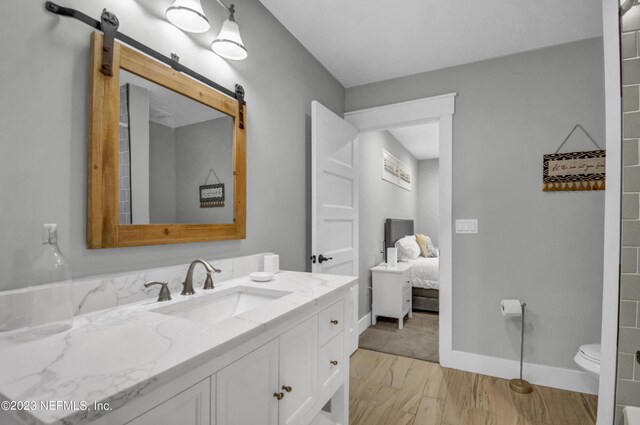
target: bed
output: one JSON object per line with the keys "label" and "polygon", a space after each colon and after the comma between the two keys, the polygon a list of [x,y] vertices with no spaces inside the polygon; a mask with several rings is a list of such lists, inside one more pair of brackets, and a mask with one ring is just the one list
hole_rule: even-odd
{"label": "bed", "polygon": [[[412,295],[413,309],[435,312],[439,312],[439,258],[428,258],[421,257],[411,261],[412,265],[410,275],[410,279],[412,287]],[[385,261],[386,259],[386,248],[390,247],[394,247],[397,240],[405,236],[414,234],[414,225],[413,220],[401,219],[386,219],[384,233],[385,237]]]}

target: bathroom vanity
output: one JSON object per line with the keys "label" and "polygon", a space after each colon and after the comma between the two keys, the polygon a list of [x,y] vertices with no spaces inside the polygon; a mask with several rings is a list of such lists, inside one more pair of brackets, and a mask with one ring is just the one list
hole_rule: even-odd
{"label": "bathroom vanity", "polygon": [[241,277],[217,283],[215,289],[205,292],[198,286],[196,296],[172,295],[172,301],[158,302],[155,298],[76,317],[74,325],[70,331],[33,341],[18,342],[5,338],[0,341],[0,363],[7,365],[0,377],[0,400],[23,404],[21,410],[0,411],[0,422],[4,425],[20,424],[169,425],[305,425],[315,423],[348,423],[348,384],[351,337],[357,334],[356,277],[287,272],[280,272],[271,282],[259,283]]}

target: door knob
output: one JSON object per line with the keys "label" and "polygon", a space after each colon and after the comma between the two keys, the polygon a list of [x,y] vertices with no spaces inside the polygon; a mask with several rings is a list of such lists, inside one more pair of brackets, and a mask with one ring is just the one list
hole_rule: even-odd
{"label": "door knob", "polygon": [[330,257],[326,257],[322,254],[320,254],[318,258],[318,262],[321,264],[326,261],[332,260],[334,258]]}
{"label": "door knob", "polygon": [[284,393],[280,392],[275,392],[273,395],[278,401],[282,400],[284,397]]}
{"label": "door knob", "polygon": [[282,388],[284,391],[288,392],[292,392],[292,388],[291,386],[287,386],[283,385]]}
{"label": "door knob", "polygon": [[334,360],[330,361],[330,364],[334,366],[337,366],[338,365],[338,361]]}
{"label": "door knob", "polygon": [[337,320],[331,320],[330,323],[334,325],[338,325],[339,321]]}

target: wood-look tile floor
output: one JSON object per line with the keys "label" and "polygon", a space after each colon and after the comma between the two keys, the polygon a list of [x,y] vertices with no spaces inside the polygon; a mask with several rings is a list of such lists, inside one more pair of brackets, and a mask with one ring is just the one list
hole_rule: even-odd
{"label": "wood-look tile floor", "polygon": [[444,368],[434,363],[361,349],[357,349],[351,358],[350,385],[350,425],[590,425],[595,424],[597,400],[596,396],[536,386],[531,394],[523,395],[515,393],[509,389],[507,380]]}

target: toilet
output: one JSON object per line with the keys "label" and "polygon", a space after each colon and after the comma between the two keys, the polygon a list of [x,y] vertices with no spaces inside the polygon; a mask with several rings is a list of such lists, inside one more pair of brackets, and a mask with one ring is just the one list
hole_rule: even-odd
{"label": "toilet", "polygon": [[600,364],[601,344],[585,344],[580,347],[574,358],[574,361],[591,376],[599,380],[600,370]]}
{"label": "toilet", "polygon": [[631,406],[627,406],[623,408],[624,422],[625,425],[640,425],[640,408]]}

